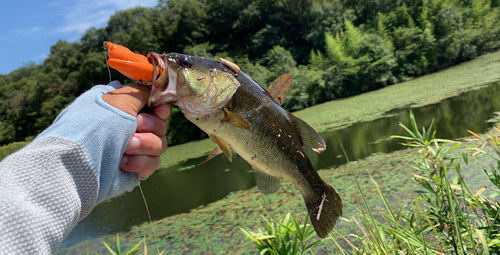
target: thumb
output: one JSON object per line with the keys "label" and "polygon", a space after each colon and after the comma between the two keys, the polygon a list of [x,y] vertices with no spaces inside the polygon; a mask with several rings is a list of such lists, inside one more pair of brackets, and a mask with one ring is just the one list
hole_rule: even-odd
{"label": "thumb", "polygon": [[110,91],[102,97],[105,102],[118,109],[126,113],[136,117],[138,113],[145,105],[148,101],[151,92],[151,88],[137,84],[133,84],[135,85],[125,87],[115,90]]}

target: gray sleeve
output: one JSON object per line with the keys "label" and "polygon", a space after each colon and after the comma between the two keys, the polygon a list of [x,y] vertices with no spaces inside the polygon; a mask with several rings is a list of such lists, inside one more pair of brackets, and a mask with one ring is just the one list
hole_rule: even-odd
{"label": "gray sleeve", "polygon": [[77,142],[64,138],[44,137],[29,144],[24,148],[6,158],[0,162],[0,228],[0,254],[48,254],[55,253],[63,240],[80,220],[87,216],[95,205],[98,196],[99,186],[99,180],[92,168],[90,162],[81,146]]}
{"label": "gray sleeve", "polygon": [[54,122],[26,147],[4,159],[0,164],[0,254],[46,254],[55,253],[62,241],[76,225],[78,221],[87,216],[95,205],[105,200],[131,190],[140,183],[136,174],[119,170],[119,163],[130,137],[136,129],[136,118],[113,107],[102,100],[102,96],[109,91],[123,87],[119,82],[111,82],[108,86],[98,85],[81,95],[58,116]]}

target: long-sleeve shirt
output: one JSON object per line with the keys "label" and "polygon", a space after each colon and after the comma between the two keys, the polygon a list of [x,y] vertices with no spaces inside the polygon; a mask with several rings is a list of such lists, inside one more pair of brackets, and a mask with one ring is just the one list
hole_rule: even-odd
{"label": "long-sleeve shirt", "polygon": [[0,254],[54,254],[63,240],[81,219],[89,214],[94,206],[105,200],[131,190],[140,183],[135,173],[119,171],[119,163],[130,137],[136,131],[136,118],[113,107],[102,100],[102,96],[109,91],[123,86],[117,82],[111,82],[108,86],[100,85],[94,87],[80,96],[57,117],[53,124],[45,130],[24,148],[10,155],[0,162]]}

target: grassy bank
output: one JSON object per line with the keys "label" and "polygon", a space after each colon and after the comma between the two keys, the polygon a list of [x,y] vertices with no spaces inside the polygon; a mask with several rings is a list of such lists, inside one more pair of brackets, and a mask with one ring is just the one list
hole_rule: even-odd
{"label": "grassy bank", "polygon": [[[483,55],[474,60],[431,74],[409,81],[389,86],[379,90],[344,99],[332,101],[304,109],[293,113],[321,132],[332,129],[339,129],[361,121],[369,121],[382,117],[390,110],[407,106],[421,106],[431,104],[456,95],[466,91],[480,88],[486,84],[500,80],[500,51],[494,53]],[[191,158],[201,157],[211,152],[215,146],[211,140],[207,139],[169,147],[163,155],[161,168],[167,168]]]}

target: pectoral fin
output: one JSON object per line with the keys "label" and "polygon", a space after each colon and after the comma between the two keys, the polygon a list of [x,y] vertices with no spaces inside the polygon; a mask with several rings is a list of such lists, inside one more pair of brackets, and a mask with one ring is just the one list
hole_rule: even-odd
{"label": "pectoral fin", "polygon": [[223,121],[226,121],[235,126],[241,128],[246,129],[250,129],[251,127],[248,121],[240,115],[236,113],[230,111],[224,108],[225,117],[224,117]]}
{"label": "pectoral fin", "polygon": [[198,166],[204,163],[205,163],[216,156],[224,152],[222,150],[219,146],[216,146],[213,151],[209,154],[205,160],[198,164]]}
{"label": "pectoral fin", "polygon": [[288,74],[283,74],[285,75],[280,76],[276,81],[271,84],[267,90],[271,94],[274,99],[279,105],[283,104],[288,93],[291,87],[292,82],[293,80],[292,75]]}
{"label": "pectoral fin", "polygon": [[[218,146],[226,156],[231,163],[232,161],[231,150],[229,144],[228,144],[220,138],[219,137],[214,135],[210,135],[210,137]],[[215,152],[215,149],[214,150]]]}
{"label": "pectoral fin", "polygon": [[280,188],[281,184],[281,178],[275,177],[267,174],[259,170],[254,167],[253,169],[255,177],[256,182],[260,192],[263,194],[269,194],[277,192]]}
{"label": "pectoral fin", "polygon": [[318,133],[310,126],[307,123],[300,119],[289,113],[288,113],[290,117],[291,117],[297,128],[301,136],[303,147],[309,148],[316,152],[321,153],[325,151],[326,149],[326,145],[324,141]]}

